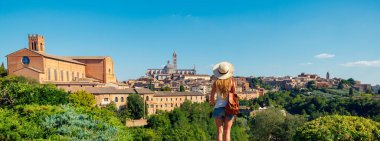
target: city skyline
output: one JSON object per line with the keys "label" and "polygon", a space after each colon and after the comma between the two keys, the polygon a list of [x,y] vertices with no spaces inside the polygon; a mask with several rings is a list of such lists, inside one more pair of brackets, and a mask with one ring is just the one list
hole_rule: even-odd
{"label": "city skyline", "polygon": [[296,76],[302,72],[319,74],[323,78],[328,70],[332,77],[353,78],[364,83],[380,84],[379,58],[376,52],[380,52],[380,42],[376,37],[380,32],[378,27],[380,10],[376,9],[380,3],[375,1],[367,1],[360,3],[352,1],[329,2],[323,1],[294,3],[293,1],[283,2],[276,1],[260,2],[256,1],[252,2],[243,1],[239,3],[218,2],[214,1],[207,3],[216,5],[206,8],[202,7],[203,3],[195,2],[191,4],[171,1],[169,5],[152,1],[139,3],[114,1],[104,5],[99,2],[81,1],[83,2],[67,1],[58,3],[52,2],[0,1],[0,26],[2,42],[0,42],[0,62],[6,63],[5,55],[28,46],[27,41],[27,34],[40,34],[45,36],[46,48],[46,53],[64,56],[71,55],[107,55],[113,57],[115,64],[115,71],[119,81],[137,78],[144,75],[147,68],[159,68],[171,59],[171,55],[175,50],[178,55],[178,68],[191,68],[196,65],[198,74],[212,74],[211,66],[221,61],[229,61],[235,65],[237,76]]}

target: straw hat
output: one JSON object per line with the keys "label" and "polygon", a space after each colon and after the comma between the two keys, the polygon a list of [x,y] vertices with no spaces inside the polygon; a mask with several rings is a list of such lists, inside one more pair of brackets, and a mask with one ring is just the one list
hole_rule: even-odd
{"label": "straw hat", "polygon": [[221,79],[227,79],[233,76],[234,72],[234,68],[232,64],[228,62],[221,62],[217,64],[213,67],[213,73],[216,78]]}

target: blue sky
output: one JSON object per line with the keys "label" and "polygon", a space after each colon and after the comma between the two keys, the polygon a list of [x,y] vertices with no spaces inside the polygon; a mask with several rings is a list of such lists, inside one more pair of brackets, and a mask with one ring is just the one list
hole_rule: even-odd
{"label": "blue sky", "polygon": [[235,65],[236,75],[245,76],[273,76],[296,75],[302,72],[315,73],[324,76],[328,70],[333,77],[348,78],[352,77],[365,83],[380,84],[380,1],[325,0],[321,1],[313,0],[294,1],[278,0],[249,0],[245,1],[203,0],[184,0],[136,1],[70,0],[60,1],[0,0],[0,57],[0,62],[6,62],[5,55],[22,48],[27,47],[27,34],[37,33],[45,36],[46,51],[50,54],[66,56],[73,55],[108,55],[114,58],[116,72],[119,80],[133,79],[144,75],[147,68],[161,68],[171,56],[172,52],[176,51],[178,55],[178,64],[180,68],[192,68],[195,64],[199,73],[204,74],[211,74],[211,65],[223,61],[230,61]]}

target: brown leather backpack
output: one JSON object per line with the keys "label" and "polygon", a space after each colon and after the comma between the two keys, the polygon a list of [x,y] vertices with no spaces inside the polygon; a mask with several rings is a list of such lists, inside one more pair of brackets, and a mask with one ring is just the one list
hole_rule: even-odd
{"label": "brown leather backpack", "polygon": [[[227,98],[227,102],[228,100],[226,107],[225,105],[225,110],[226,114],[232,115],[236,115],[239,114],[240,110],[239,112],[239,102],[237,94],[235,92],[235,85],[233,81],[231,81],[232,85],[230,93]],[[232,102],[228,99],[231,99],[228,97],[233,96],[232,101]]]}

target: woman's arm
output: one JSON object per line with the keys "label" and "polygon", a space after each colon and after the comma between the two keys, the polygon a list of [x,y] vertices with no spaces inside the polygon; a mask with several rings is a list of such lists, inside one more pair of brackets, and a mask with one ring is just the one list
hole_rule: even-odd
{"label": "woman's arm", "polygon": [[213,106],[215,105],[215,100],[216,86],[215,81],[212,85],[212,88],[210,96],[209,103],[212,107]]}
{"label": "woman's arm", "polygon": [[229,95],[229,99],[230,103],[234,103],[233,96],[236,92],[236,85],[234,81],[232,80],[231,84],[232,82],[231,91]]}

